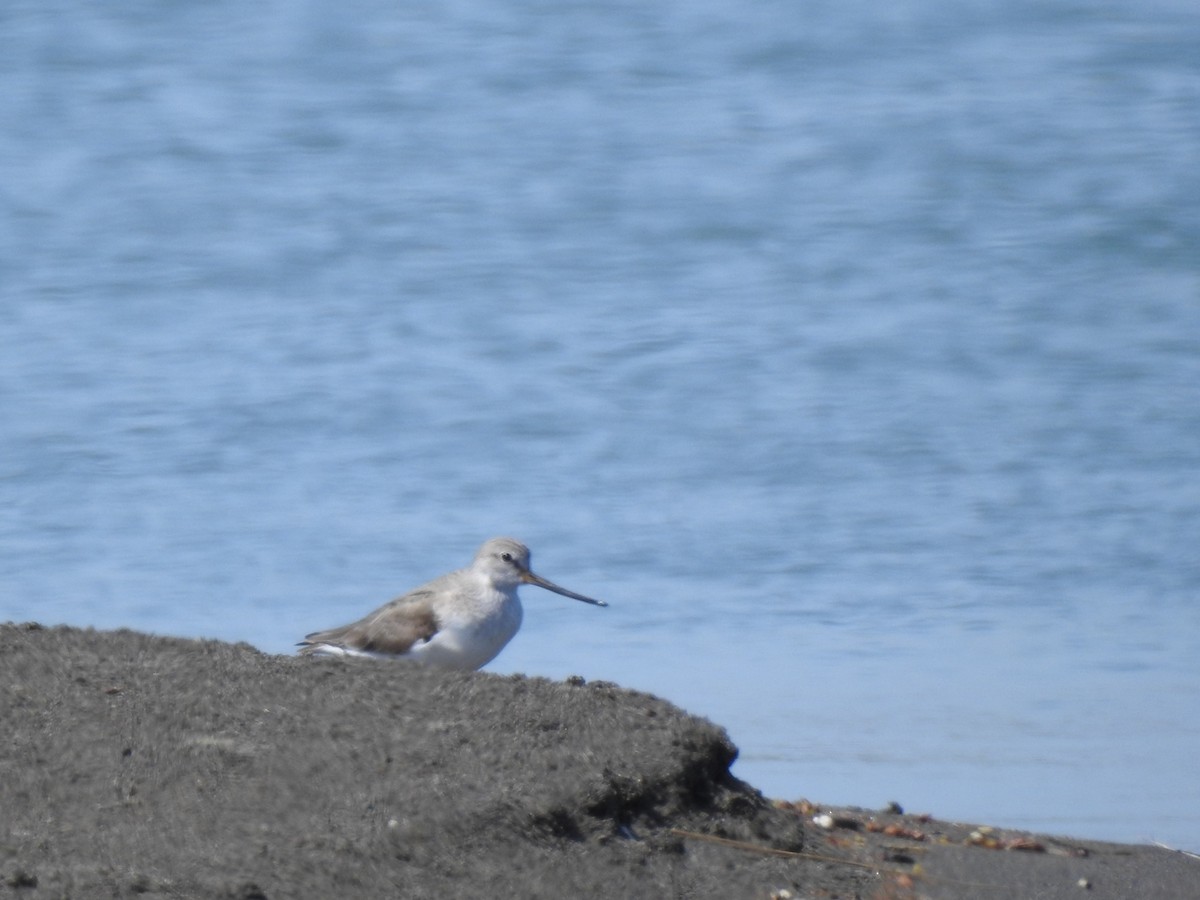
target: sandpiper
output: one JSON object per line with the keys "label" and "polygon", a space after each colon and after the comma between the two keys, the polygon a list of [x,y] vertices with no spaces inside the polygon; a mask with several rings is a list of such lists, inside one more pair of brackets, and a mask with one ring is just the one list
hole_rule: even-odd
{"label": "sandpiper", "polygon": [[516,539],[501,537],[487,540],[476,554],[470,566],[442,576],[387,603],[361,619],[345,626],[308,634],[299,645],[301,655],[338,656],[361,656],[386,659],[405,658],[454,669],[475,670],[490,662],[518,631],[524,614],[516,591],[521,584],[533,584],[568,597],[602,607],[607,603],[566,590],[530,571],[530,550]]}

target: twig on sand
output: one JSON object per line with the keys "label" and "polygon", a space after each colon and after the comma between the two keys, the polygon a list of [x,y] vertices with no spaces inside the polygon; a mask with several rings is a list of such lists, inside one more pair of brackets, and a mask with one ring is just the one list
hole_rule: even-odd
{"label": "twig on sand", "polygon": [[788,858],[801,858],[842,864],[871,870],[878,869],[876,865],[849,860],[843,858],[807,853],[799,851],[789,851],[702,833],[672,828],[669,833],[680,837],[707,842],[745,851]]}

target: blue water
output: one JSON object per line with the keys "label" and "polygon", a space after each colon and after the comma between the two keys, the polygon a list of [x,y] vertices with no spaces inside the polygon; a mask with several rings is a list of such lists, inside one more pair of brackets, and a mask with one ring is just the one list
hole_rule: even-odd
{"label": "blue water", "polygon": [[877,806],[891,800],[947,818],[1200,849],[1200,208],[1200,13],[1192,2],[849,3],[709,0],[647,4],[311,2],[108,3],[6,2],[0,23],[0,618],[243,640],[282,654],[305,632],[345,621],[430,577],[466,563],[483,538],[508,533],[527,541],[542,575],[613,604],[603,611],[527,588],[525,627],[490,670],[611,680],[659,694],[726,726],[743,753],[734,771],[772,796]]}

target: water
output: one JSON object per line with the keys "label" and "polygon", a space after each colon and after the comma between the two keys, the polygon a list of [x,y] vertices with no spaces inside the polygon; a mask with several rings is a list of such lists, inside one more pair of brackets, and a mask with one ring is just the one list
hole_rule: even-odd
{"label": "water", "polygon": [[509,533],[526,540],[543,575],[613,605],[598,611],[528,588],[526,626],[490,670],[607,679],[657,693],[725,725],[743,751],[735,772],[773,796],[878,806],[892,799],[943,817],[1200,849],[1200,301],[1200,16],[1189,3],[1017,4],[704,2],[645,4],[139,3],[118,7],[64,1],[5,4],[0,19],[0,487],[0,617],[243,640],[283,654],[303,632],[343,622],[423,580],[466,563],[484,537]]}

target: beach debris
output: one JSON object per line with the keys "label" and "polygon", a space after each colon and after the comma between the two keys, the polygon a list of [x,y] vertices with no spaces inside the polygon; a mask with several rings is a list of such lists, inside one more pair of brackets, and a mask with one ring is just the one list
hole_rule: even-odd
{"label": "beach debris", "polygon": [[1048,851],[1043,843],[1033,838],[1026,836],[1016,836],[1006,838],[996,834],[994,829],[990,826],[980,826],[971,832],[964,842],[968,845],[997,850],[1008,850],[1043,853]]}
{"label": "beach debris", "polygon": [[1015,837],[1004,842],[1004,849],[1031,852],[1046,852],[1046,847],[1041,842],[1029,837]]}
{"label": "beach debris", "polygon": [[796,801],[778,800],[772,801],[774,808],[797,813],[803,816],[808,816],[816,813],[819,807],[804,798]]}
{"label": "beach debris", "polygon": [[1077,858],[1087,858],[1090,854],[1088,849],[1083,847],[1054,844],[1050,844],[1046,849],[1047,854]]}
{"label": "beach debris", "polygon": [[993,834],[993,829],[989,826],[981,826],[969,833],[965,841],[967,845],[982,847],[986,849],[1001,849],[1001,843],[998,837]]}
{"label": "beach debris", "polygon": [[838,829],[859,830],[862,823],[857,819],[853,817],[844,815],[835,815],[827,812],[822,814],[817,815],[812,818],[813,823],[819,827],[828,830]]}
{"label": "beach debris", "polygon": [[874,819],[867,821],[865,828],[870,833],[881,833],[887,836],[904,838],[916,841],[927,841],[927,835],[921,830],[908,827],[900,823],[882,823]]}

